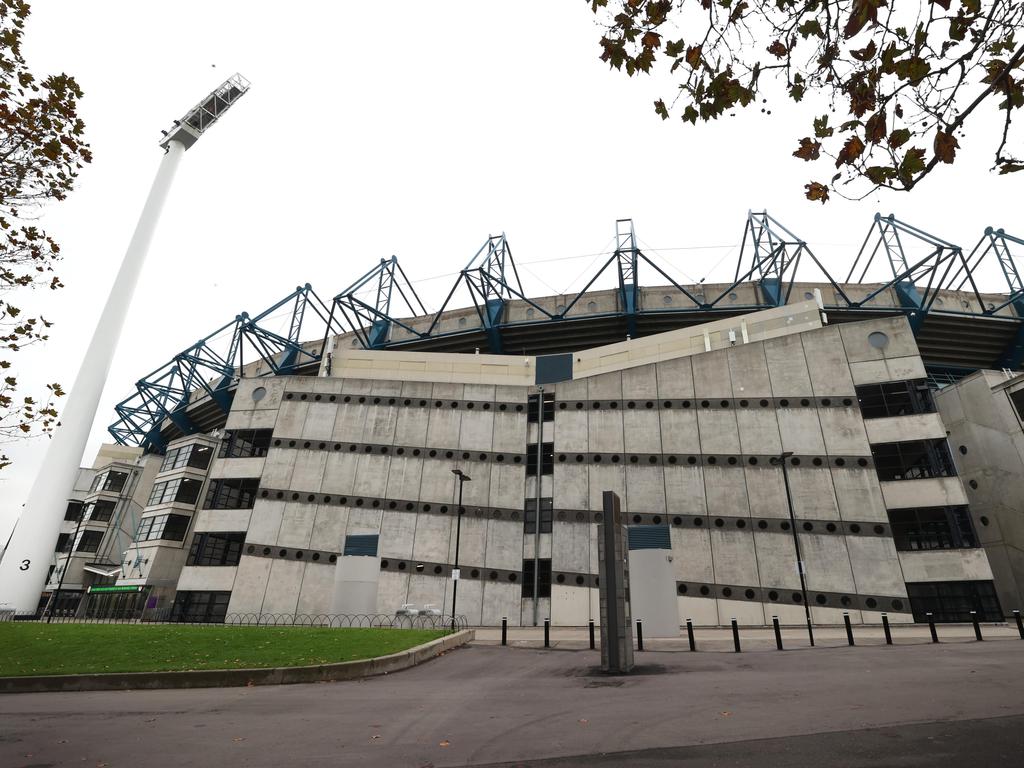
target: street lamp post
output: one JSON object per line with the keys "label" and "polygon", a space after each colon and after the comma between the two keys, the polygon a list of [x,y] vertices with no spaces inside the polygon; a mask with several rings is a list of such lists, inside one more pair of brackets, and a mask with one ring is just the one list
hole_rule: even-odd
{"label": "street lamp post", "polygon": [[803,563],[797,529],[786,465],[786,459],[792,456],[793,452],[789,451],[772,458],[770,463],[782,466],[782,470],[788,510],[797,563],[797,568],[800,581],[802,600],[805,611],[806,620],[810,644],[813,648],[815,644],[809,603]]}
{"label": "street lamp post", "polygon": [[453,592],[451,622],[451,629],[455,632],[456,624],[456,605],[458,584],[460,579],[459,566],[459,559],[461,528],[461,518],[463,514],[463,486],[465,482],[471,481],[471,477],[467,476],[461,469],[453,469],[452,472],[458,479],[459,484],[458,489],[456,544],[453,572]]}

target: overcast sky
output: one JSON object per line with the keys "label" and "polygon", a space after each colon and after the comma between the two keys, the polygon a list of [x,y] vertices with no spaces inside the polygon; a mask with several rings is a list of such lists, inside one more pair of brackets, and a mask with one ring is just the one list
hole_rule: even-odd
{"label": "overcast sky", "polygon": [[[89,464],[113,419],[113,405],[132,393],[134,382],[242,311],[258,312],[307,281],[327,301],[382,258],[396,253],[428,306],[436,307],[454,277],[490,233],[506,232],[529,293],[569,290],[610,242],[616,218],[633,217],[641,243],[659,254],[680,280],[729,277],[747,210],[767,208],[838,272],[853,259],[877,209],[970,248],[988,224],[1021,234],[1022,178],[989,175],[995,127],[967,137],[955,167],[942,167],[913,196],[885,193],[856,204],[836,200],[825,207],[804,200],[802,184],[831,174],[789,157],[813,116],[781,100],[696,129],[653,114],[652,100],[673,93],[668,77],[629,79],[598,60],[598,30],[584,0],[493,2],[193,2],[166,4],[119,1],[35,0],[23,53],[37,76],[66,70],[86,91],[80,108],[95,157],[70,199],[48,210],[42,222],[62,245],[64,291],[18,298],[26,313],[41,310],[55,323],[49,343],[14,357],[25,395],[49,380],[70,386],[161,157],[160,132],[235,70],[252,80],[252,91],[184,157],[134,300],[83,464]],[[0,473],[0,538],[5,540],[41,464],[46,439],[4,446],[16,463]]]}

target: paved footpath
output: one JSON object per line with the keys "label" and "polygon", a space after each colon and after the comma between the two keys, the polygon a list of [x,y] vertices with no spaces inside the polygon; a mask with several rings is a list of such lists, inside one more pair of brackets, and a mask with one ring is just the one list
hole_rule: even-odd
{"label": "paved footpath", "polygon": [[780,766],[1014,766],[1024,762],[1024,641],[1008,637],[981,642],[752,651],[743,653],[646,651],[638,655],[638,674],[616,678],[600,674],[596,652],[475,644],[402,673],[356,682],[227,689],[31,694],[0,696],[0,766],[265,766],[541,766]]}

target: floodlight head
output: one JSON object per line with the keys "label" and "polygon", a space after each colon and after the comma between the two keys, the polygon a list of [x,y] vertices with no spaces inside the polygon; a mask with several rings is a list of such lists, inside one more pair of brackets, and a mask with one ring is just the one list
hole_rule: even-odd
{"label": "floodlight head", "polygon": [[207,129],[221,117],[231,106],[236,101],[250,89],[250,82],[236,73],[213,91],[175,123],[173,127],[165,133],[160,145],[166,149],[171,141],[178,141],[187,149],[191,147]]}
{"label": "floodlight head", "polygon": [[451,472],[459,478],[460,483],[462,482],[471,481],[471,478],[460,469],[452,469]]}

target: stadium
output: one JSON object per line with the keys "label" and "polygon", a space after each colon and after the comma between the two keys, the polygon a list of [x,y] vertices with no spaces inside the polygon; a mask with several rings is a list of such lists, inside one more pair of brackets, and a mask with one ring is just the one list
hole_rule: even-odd
{"label": "stadium", "polygon": [[[990,228],[970,252],[890,216],[876,216],[859,253],[843,275],[832,275],[810,246],[765,212],[749,213],[732,281],[680,283],[662,261],[641,248],[631,220],[616,221],[614,246],[572,294],[536,296],[525,292],[506,236],[491,236],[455,278],[438,309],[429,312],[396,257],[385,259],[328,301],[306,284],[257,315],[241,314],[140,379],[116,409],[111,445],[87,471],[68,514],[41,606],[81,616],[127,611],[194,621],[232,621],[244,616],[299,616],[439,610],[476,625],[552,623],[577,626],[597,618],[597,528],[604,489],[618,492],[629,524],[632,613],[650,625],[768,623],[775,614],[787,623],[879,622],[884,611],[894,621],[966,621],[972,611],[993,622],[1020,605],[1024,543],[1014,538],[1021,510],[977,497],[989,511],[982,517],[971,506],[980,488],[962,482],[966,445],[951,451],[949,423],[966,417],[944,412],[942,394],[988,370],[1011,405],[1024,352],[1024,288],[1011,251],[1024,241]],[[981,291],[982,277],[1002,289]]]}

